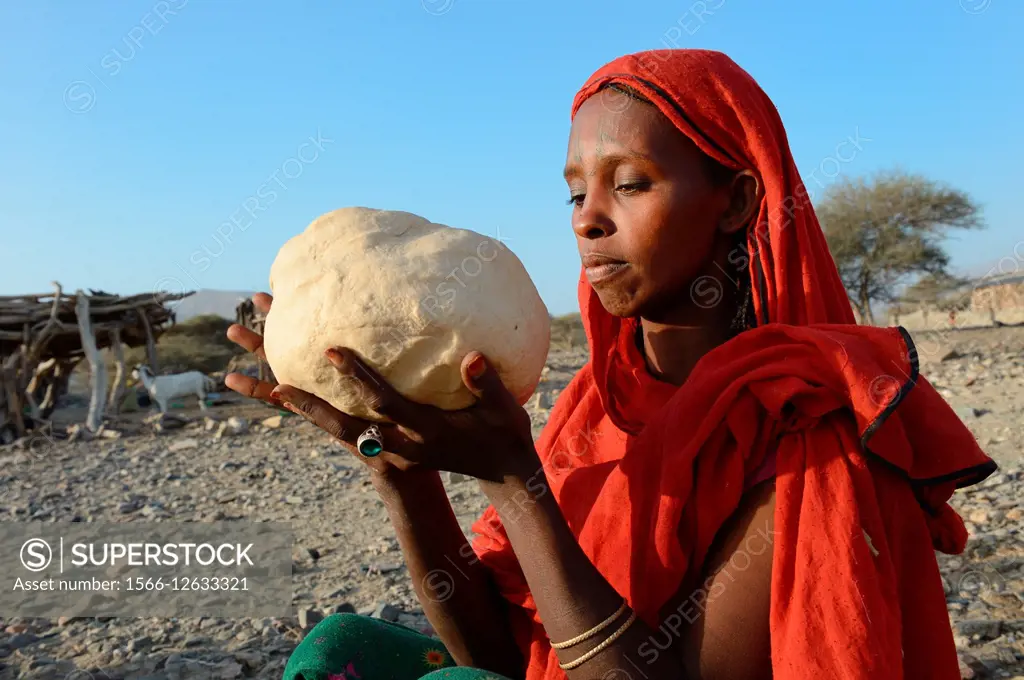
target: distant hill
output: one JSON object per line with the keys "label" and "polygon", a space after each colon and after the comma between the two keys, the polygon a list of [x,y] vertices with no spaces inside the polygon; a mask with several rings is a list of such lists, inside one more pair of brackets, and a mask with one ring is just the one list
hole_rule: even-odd
{"label": "distant hill", "polygon": [[207,289],[203,289],[173,305],[176,315],[176,319],[179,323],[199,316],[216,315],[233,321],[235,317],[235,309],[239,302],[252,296],[255,291],[231,291]]}

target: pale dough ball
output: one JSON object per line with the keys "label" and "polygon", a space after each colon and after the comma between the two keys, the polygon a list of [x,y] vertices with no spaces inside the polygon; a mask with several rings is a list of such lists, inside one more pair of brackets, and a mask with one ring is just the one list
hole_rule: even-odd
{"label": "pale dough ball", "polygon": [[348,346],[371,364],[399,392],[413,401],[451,410],[467,407],[476,400],[461,381],[460,365],[470,351],[479,350],[492,362],[508,389],[522,405],[534,393],[546,360],[550,341],[550,316],[521,260],[497,240],[470,231],[433,223],[412,213],[355,207],[340,209],[321,216],[283,246],[271,267],[270,287],[274,300],[263,331],[265,354],[277,380],[319,396],[347,414],[380,421],[386,418],[366,408],[356,380],[344,379],[323,355],[329,347]]}

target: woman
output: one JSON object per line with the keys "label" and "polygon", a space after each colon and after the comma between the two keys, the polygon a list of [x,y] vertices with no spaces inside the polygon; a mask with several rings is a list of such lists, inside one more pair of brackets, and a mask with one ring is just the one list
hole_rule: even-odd
{"label": "woman", "polygon": [[[287,680],[416,678],[439,666],[439,677],[583,678],[959,678],[958,665],[934,551],[960,552],[967,541],[963,523],[946,502],[956,488],[979,482],[996,467],[918,370],[912,343],[902,329],[859,328],[792,158],[778,112],[750,76],[720,52],[665,49],[621,57],[597,71],[575,97],[565,174],[583,268],[578,291],[592,358],[562,394],[536,447],[531,440],[529,420],[479,353],[465,357],[462,376],[479,403],[455,415],[405,401],[345,347],[325,356],[342,372],[363,381],[376,409],[399,425],[380,428],[385,454],[364,459],[396,529],[420,602],[444,645],[400,627],[355,616],[330,617],[310,632],[288,663]],[[287,385],[275,387],[236,374],[229,377],[230,388],[298,412],[351,446],[371,426]],[[492,502],[467,546],[440,483],[438,469],[475,476]],[[236,326],[229,335],[250,351],[260,352],[260,337]]]}

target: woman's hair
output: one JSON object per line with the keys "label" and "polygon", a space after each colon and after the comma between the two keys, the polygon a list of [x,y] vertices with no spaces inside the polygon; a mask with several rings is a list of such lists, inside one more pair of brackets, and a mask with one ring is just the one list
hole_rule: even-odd
{"label": "woman's hair", "polygon": [[[736,313],[730,324],[730,329],[736,334],[757,326],[757,320],[753,305],[752,287],[749,274],[750,255],[748,251],[746,229],[736,233],[732,247],[734,251],[742,249],[746,253],[746,257],[736,259],[747,262],[747,266],[737,266],[735,272],[739,283],[735,290]],[[722,187],[735,177],[736,171],[729,169],[707,154],[702,155],[709,180],[715,187]],[[634,88],[620,83],[612,82],[601,88],[615,91],[632,99],[650,105],[654,104]]]}

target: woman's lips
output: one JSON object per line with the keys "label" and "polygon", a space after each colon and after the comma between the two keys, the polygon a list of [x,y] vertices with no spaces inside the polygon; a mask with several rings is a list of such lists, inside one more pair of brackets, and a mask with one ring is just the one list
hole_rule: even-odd
{"label": "woman's lips", "polygon": [[604,282],[621,273],[627,269],[629,265],[623,262],[605,262],[585,267],[585,272],[589,282],[593,285]]}

